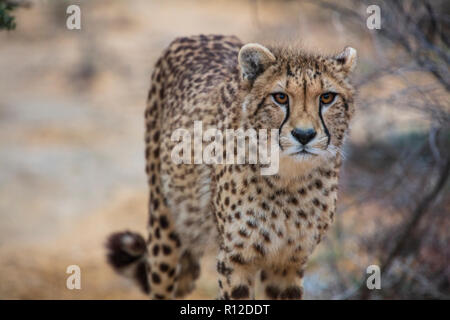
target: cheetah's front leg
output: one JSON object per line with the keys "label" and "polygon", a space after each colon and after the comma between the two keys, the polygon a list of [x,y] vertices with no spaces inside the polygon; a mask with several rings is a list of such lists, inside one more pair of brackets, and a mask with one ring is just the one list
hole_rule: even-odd
{"label": "cheetah's front leg", "polygon": [[274,267],[261,270],[260,277],[263,295],[262,299],[274,300],[277,299],[301,299],[303,291],[302,286],[302,282],[303,272],[302,268],[296,268],[292,267],[286,268],[279,268]]}
{"label": "cheetah's front leg", "polygon": [[237,254],[230,254],[225,252],[225,250],[221,250],[218,256],[217,269],[219,276],[219,299],[223,299],[227,300],[232,299],[254,299],[254,288],[256,268],[246,265],[241,256]]}

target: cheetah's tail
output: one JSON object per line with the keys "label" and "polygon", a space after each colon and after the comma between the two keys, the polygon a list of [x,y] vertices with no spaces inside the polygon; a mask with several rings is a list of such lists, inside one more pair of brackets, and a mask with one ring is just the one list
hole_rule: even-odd
{"label": "cheetah's tail", "polygon": [[106,244],[107,252],[107,258],[108,262],[116,272],[134,280],[144,292],[148,294],[150,290],[148,278],[148,274],[147,249],[145,239],[139,234],[127,231],[110,234]]}

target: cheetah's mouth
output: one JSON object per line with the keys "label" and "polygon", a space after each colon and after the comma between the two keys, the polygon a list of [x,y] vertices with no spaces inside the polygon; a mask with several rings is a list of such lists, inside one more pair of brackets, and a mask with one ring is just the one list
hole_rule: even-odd
{"label": "cheetah's mouth", "polygon": [[297,146],[292,146],[286,150],[285,149],[285,154],[291,156],[316,156],[319,154],[315,152],[314,153],[314,149],[307,146],[303,146],[295,145]]}
{"label": "cheetah's mouth", "polygon": [[322,149],[317,147],[309,146],[301,146],[297,145],[295,146],[291,146],[284,150],[284,155],[292,157],[298,161],[310,161],[310,160],[314,161],[318,158],[334,158],[338,154],[342,154],[341,150],[333,145],[329,144],[326,149]]}
{"label": "cheetah's mouth", "polygon": [[316,148],[309,146],[303,146],[295,145],[297,146],[292,146],[285,150],[284,154],[300,162],[307,161],[314,161],[324,153],[323,151],[319,150]]}
{"label": "cheetah's mouth", "polygon": [[291,156],[293,156],[297,158],[299,158],[303,160],[308,158],[317,156],[317,154],[310,152],[305,149],[303,149],[295,153],[291,154]]}
{"label": "cheetah's mouth", "polygon": [[294,155],[309,155],[316,156],[316,154],[314,154],[304,149],[298,152],[293,154]]}

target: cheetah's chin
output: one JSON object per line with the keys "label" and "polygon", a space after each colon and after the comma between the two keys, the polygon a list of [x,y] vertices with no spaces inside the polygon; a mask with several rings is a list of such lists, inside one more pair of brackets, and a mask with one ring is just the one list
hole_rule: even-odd
{"label": "cheetah's chin", "polygon": [[293,157],[296,161],[300,162],[304,161],[308,161],[318,157],[318,155],[305,150],[301,150],[303,151],[299,151],[299,152],[292,155],[290,156]]}
{"label": "cheetah's chin", "polygon": [[278,175],[282,178],[289,180],[303,176],[305,176],[310,173],[314,169],[323,165],[329,161],[326,157],[319,155],[309,154],[297,155],[282,155],[280,158],[280,162],[279,171]]}

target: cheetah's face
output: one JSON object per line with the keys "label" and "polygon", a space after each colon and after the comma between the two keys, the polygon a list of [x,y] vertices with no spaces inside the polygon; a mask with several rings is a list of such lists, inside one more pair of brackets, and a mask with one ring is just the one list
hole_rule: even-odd
{"label": "cheetah's face", "polygon": [[281,160],[286,157],[289,161],[302,163],[307,162],[320,164],[321,161],[333,158],[339,153],[349,122],[354,111],[353,102],[353,89],[347,79],[350,71],[354,68],[356,61],[356,50],[348,47],[339,55],[331,57],[316,57],[286,50],[274,49],[270,50],[257,44],[247,44],[240,50],[239,62],[243,77],[248,84],[248,91],[245,102],[246,113],[251,124],[256,127],[279,129],[279,143],[281,150]]}

